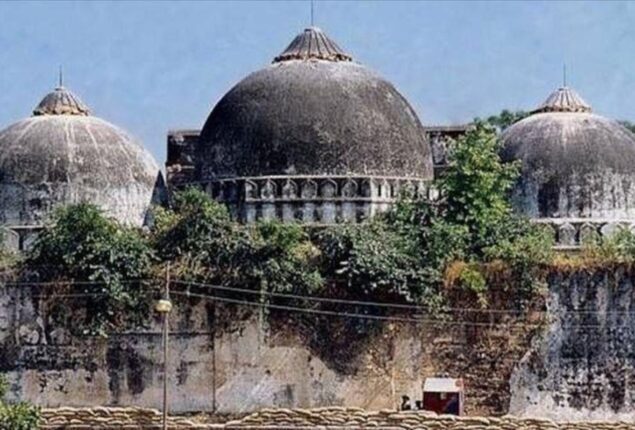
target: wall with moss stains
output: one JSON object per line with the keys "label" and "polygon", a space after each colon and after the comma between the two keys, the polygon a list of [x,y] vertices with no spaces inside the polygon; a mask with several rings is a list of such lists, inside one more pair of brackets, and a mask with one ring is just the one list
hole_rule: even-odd
{"label": "wall with moss stains", "polygon": [[543,334],[535,338],[531,349],[520,362],[511,379],[511,399],[510,412],[527,416],[545,416],[556,419],[610,419],[635,420],[635,277],[632,269],[622,267],[593,270],[578,270],[571,273],[550,275],[547,304],[549,323]]}
{"label": "wall with moss stains", "polygon": [[[171,325],[169,377],[172,412],[211,411],[242,414],[265,407],[302,407],[341,406],[377,409],[397,407],[403,393],[418,400],[424,377],[445,374],[466,379],[468,414],[497,416],[508,412],[525,416],[545,416],[560,420],[583,419],[634,419],[635,322],[631,308],[634,297],[632,272],[626,269],[589,272],[582,271],[550,275],[546,320],[526,314],[457,314],[455,319],[469,324],[431,322],[413,323],[383,323],[361,328],[346,319],[297,319],[271,311],[268,325],[262,326],[258,313],[190,298],[177,299]],[[160,406],[162,381],[160,325],[158,320],[149,321],[148,327],[99,338],[76,336],[55,321],[51,300],[36,297],[30,288],[1,287],[0,292],[0,371],[8,373],[13,398],[28,399],[46,407],[110,405]],[[71,312],[82,312],[78,306]]]}

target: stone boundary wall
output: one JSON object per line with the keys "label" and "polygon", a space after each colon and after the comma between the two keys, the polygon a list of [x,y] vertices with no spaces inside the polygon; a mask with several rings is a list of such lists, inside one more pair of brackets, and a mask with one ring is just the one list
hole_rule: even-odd
{"label": "stone boundary wall", "polygon": [[[359,407],[368,410],[396,409],[402,394],[419,400],[424,379],[442,374],[463,378],[466,389],[465,413],[476,416],[498,416],[508,413],[516,416],[550,418],[560,422],[600,420],[635,422],[635,271],[631,266],[565,270],[549,274],[546,311],[519,315],[456,315],[457,321],[468,320],[467,324],[412,323],[377,323],[368,336],[358,336],[357,328],[346,321],[329,321],[305,317],[289,321],[288,315],[272,310],[267,320],[241,308],[218,306],[194,297],[178,299],[171,321],[170,360],[168,369],[171,409],[176,415],[200,411],[241,415],[269,408]],[[70,326],[60,323],[57,316],[70,314],[82,305],[39,296],[34,288],[3,286],[0,281],[0,370],[10,382],[8,401],[26,400],[46,408],[137,405],[146,408],[161,408],[163,376],[160,322],[156,318],[147,329],[116,334],[104,339],[74,335]],[[493,309],[503,309],[507,299],[504,289],[490,302]]]}
{"label": "stone boundary wall", "polygon": [[[379,429],[410,430],[583,430],[635,430],[635,423],[619,422],[564,422],[558,423],[544,419],[519,418],[510,416],[496,417],[460,417],[436,414],[423,411],[397,411],[391,410],[369,411],[357,408],[330,407],[311,409],[264,409],[241,419],[219,424],[206,423],[204,417],[170,417],[169,428],[178,430],[182,429],[253,430],[345,430],[374,428]],[[43,410],[43,430],[82,430],[86,429],[111,430],[122,430],[161,429],[161,413],[153,409],[129,408],[96,408],[63,408]]]}

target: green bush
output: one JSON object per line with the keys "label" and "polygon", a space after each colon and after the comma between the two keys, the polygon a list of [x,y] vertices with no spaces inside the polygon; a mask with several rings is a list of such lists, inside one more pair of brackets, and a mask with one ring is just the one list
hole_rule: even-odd
{"label": "green bush", "polygon": [[0,430],[33,430],[38,429],[41,418],[40,409],[30,404],[24,402],[13,404],[7,404],[0,401]]}
{"label": "green bush", "polygon": [[5,397],[8,390],[8,383],[4,375],[0,375],[0,430],[35,430],[39,428],[41,417],[40,409],[37,407],[25,402],[10,404],[5,401]]}
{"label": "green bush", "polygon": [[318,292],[325,282],[319,270],[320,250],[311,242],[305,229],[298,224],[284,224],[279,221],[260,222],[250,231],[253,247],[251,260],[245,269],[245,273],[252,278],[252,282],[271,291],[289,293],[312,294]]}
{"label": "green bush", "polygon": [[487,122],[497,128],[498,131],[504,131],[508,127],[513,124],[527,117],[530,113],[522,110],[514,111],[504,109],[497,115],[492,115],[487,118]]}
{"label": "green bush", "polygon": [[240,253],[240,249],[248,239],[238,224],[232,221],[226,206],[218,203],[212,199],[204,192],[195,188],[191,188],[175,194],[173,210],[157,209],[153,239],[154,246],[159,256],[165,260],[184,258],[189,259],[195,259],[207,265],[226,265]]}
{"label": "green bush", "polygon": [[155,225],[151,235],[154,249],[163,261],[172,261],[177,275],[183,278],[203,280],[226,284],[235,284],[240,283],[245,262],[249,260],[253,245],[247,231],[231,219],[226,207],[214,201],[204,192],[194,188],[189,189],[175,194],[173,210],[157,208]]}
{"label": "green bush", "polygon": [[[148,277],[154,258],[154,254],[146,238],[137,230],[121,226],[116,221],[106,218],[99,208],[89,204],[79,204],[65,207],[55,214],[52,224],[40,234],[33,249],[28,254],[23,266],[25,273],[37,275],[37,280],[51,282],[78,282],[72,288],[72,293],[86,293],[86,310],[82,333],[105,335],[109,330],[119,327],[131,318],[147,316],[147,290],[142,287],[141,282],[134,281]],[[74,319],[68,323],[77,330],[82,326],[74,314],[59,312],[60,316]]]}
{"label": "green bush", "polygon": [[635,260],[635,235],[630,229],[624,228],[620,228],[612,234],[602,237],[598,234],[588,237],[582,245],[582,256],[587,259],[599,262],[610,263],[633,263]]}
{"label": "green bush", "polygon": [[346,225],[330,227],[319,234],[316,240],[322,252],[324,264],[323,270],[327,277],[338,286],[345,288],[349,296],[370,298],[374,300],[391,302],[398,301],[416,302],[430,300],[435,293],[430,288],[430,274],[425,266],[421,266],[416,243],[411,237],[401,234],[382,219],[376,219],[361,225]]}
{"label": "green bush", "polygon": [[465,265],[460,274],[459,278],[460,286],[465,289],[475,294],[481,306],[485,308],[488,302],[487,295],[487,281],[483,273],[479,269],[478,265],[474,264],[468,264],[470,265]]}
{"label": "green bush", "polygon": [[175,204],[173,210],[158,209],[152,236],[154,245],[161,259],[176,261],[176,272],[182,278],[200,280],[207,282],[274,292],[315,292],[323,283],[318,268],[317,249],[311,242],[304,228],[294,224],[284,224],[278,221],[261,222],[251,226],[244,226],[232,220],[225,206],[215,201],[204,192],[194,188],[175,194]]}

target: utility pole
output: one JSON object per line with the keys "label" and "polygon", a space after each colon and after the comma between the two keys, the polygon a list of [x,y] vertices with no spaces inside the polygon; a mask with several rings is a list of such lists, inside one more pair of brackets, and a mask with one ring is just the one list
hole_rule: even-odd
{"label": "utility pole", "polygon": [[167,430],[168,400],[168,337],[169,331],[168,316],[172,308],[172,304],[170,300],[169,292],[170,284],[170,264],[168,261],[166,271],[166,275],[164,293],[163,299],[159,300],[156,305],[156,311],[162,314],[163,325],[162,329],[163,347],[163,421],[163,430]]}

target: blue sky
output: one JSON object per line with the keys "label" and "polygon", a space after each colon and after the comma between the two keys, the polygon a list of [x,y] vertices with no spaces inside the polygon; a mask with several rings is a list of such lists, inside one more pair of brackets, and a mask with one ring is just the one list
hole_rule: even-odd
{"label": "blue sky", "polygon": [[[162,165],[165,158],[165,138],[168,128],[199,128],[218,99],[243,76],[269,63],[309,22],[310,9],[308,1],[228,2],[180,2],[0,3],[0,129],[28,115],[43,95],[56,85],[58,65],[64,65],[65,84],[80,96],[96,114],[124,128],[142,140]],[[533,108],[562,82],[562,63],[567,63],[569,82],[599,113],[611,117],[635,120],[635,2],[485,2],[315,1],[315,22],[360,62],[384,75],[410,100],[424,123],[457,123],[505,109]]]}

